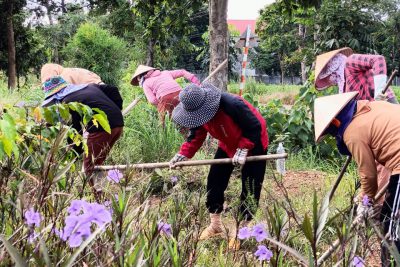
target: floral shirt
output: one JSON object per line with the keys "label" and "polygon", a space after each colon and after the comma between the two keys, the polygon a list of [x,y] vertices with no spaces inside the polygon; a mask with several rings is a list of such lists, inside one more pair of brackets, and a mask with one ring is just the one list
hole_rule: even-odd
{"label": "floral shirt", "polygon": [[[379,55],[375,55],[353,54],[347,58],[345,69],[345,77],[346,83],[344,92],[358,91],[357,100],[365,100],[374,101],[374,80],[372,76],[382,74],[387,74],[386,64],[384,56]],[[390,87],[387,91],[388,99],[396,97]]]}

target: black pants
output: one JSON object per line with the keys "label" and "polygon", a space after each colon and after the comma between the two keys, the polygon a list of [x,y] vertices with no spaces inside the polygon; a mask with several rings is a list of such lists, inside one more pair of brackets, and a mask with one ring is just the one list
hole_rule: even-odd
{"label": "black pants", "polygon": [[[249,162],[244,165],[241,172],[242,176],[242,191],[240,197],[241,202],[240,207],[240,211],[241,219],[250,220],[252,219],[252,214],[254,214],[257,208],[260,197],[260,194],[266,169],[266,161],[260,161],[256,162]],[[207,198],[206,205],[210,213],[221,213],[223,209],[224,197],[224,192],[227,188],[230,177],[234,168],[234,166],[230,164],[223,164],[221,165],[212,165],[207,180]],[[252,155],[261,155],[267,153],[260,144],[252,150]],[[215,159],[224,158],[228,158],[228,155],[219,147],[214,157]]]}
{"label": "black pants", "polygon": [[[396,193],[398,185],[399,179],[399,174],[391,176],[386,194],[385,201],[382,208],[380,219],[383,225],[384,231],[385,236],[389,231],[390,224],[392,211],[395,205]],[[390,266],[390,256],[388,248],[382,244],[381,249],[381,254],[382,266]],[[400,252],[400,240],[396,240],[392,241],[387,239],[390,245],[391,241],[397,248]],[[395,229],[397,224],[395,220],[392,224],[393,233]],[[400,192],[397,193],[397,198],[400,198]],[[399,210],[398,212],[400,212],[400,208]],[[399,190],[400,191],[400,187]]]}

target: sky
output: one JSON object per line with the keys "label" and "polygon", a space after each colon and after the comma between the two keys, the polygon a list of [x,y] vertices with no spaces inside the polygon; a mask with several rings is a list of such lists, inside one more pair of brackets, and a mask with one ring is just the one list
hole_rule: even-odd
{"label": "sky", "polygon": [[228,0],[228,19],[238,19],[255,20],[258,16],[259,15],[258,11],[264,7],[266,5],[275,2],[275,0]]}

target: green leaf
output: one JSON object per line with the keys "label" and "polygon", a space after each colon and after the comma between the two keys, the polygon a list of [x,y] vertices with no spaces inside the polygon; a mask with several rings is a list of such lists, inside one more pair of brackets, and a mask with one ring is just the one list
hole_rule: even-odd
{"label": "green leaf", "polygon": [[9,114],[5,113],[3,116],[3,120],[0,120],[0,129],[2,133],[5,137],[14,141],[16,137],[16,130],[15,123],[13,119]]}
{"label": "green leaf", "polygon": [[58,105],[58,110],[61,118],[66,121],[69,120],[70,116],[70,114],[69,110],[66,105]]}
{"label": "green leaf", "polygon": [[97,120],[101,126],[106,132],[110,134],[111,133],[111,129],[107,118],[106,114],[102,115],[103,114],[95,114],[94,116],[93,114],[93,119]]}
{"label": "green leaf", "polygon": [[28,267],[28,263],[27,262],[21,255],[15,247],[2,235],[0,235],[0,240],[3,242],[4,246],[8,252],[11,257],[14,261],[17,267]]}
{"label": "green leaf", "polygon": [[311,223],[309,218],[307,214],[306,213],[303,222],[301,226],[303,232],[305,236],[312,245],[314,241],[313,238],[313,231]]}
{"label": "green leaf", "polygon": [[328,193],[324,198],[319,208],[318,215],[318,226],[316,232],[316,242],[317,244],[319,240],[322,235],[322,232],[324,228],[328,218],[329,212],[329,191]]}
{"label": "green leaf", "polygon": [[53,183],[55,183],[59,181],[71,168],[74,163],[75,163],[75,159],[74,159],[69,163],[58,173],[56,175],[53,180]]}
{"label": "green leaf", "polygon": [[315,234],[318,227],[318,202],[316,190],[314,188],[313,197],[313,233]]}
{"label": "green leaf", "polygon": [[299,253],[299,252],[283,243],[272,238],[268,237],[265,239],[272,243],[278,246],[289,253],[296,258],[301,262],[307,266],[308,264],[308,262],[304,256]]}
{"label": "green leaf", "polygon": [[5,137],[2,137],[0,140],[2,141],[3,149],[6,154],[10,157],[11,155],[11,153],[13,149],[13,144],[10,140]]}
{"label": "green leaf", "polygon": [[161,169],[157,168],[155,168],[154,171],[158,176],[163,177],[164,177],[163,173],[162,173]]}
{"label": "green leaf", "polygon": [[54,108],[52,107],[48,107],[50,108],[44,108],[43,110],[43,114],[46,121],[47,122],[53,125],[54,125],[57,120],[56,121],[56,116],[54,112]]}
{"label": "green leaf", "polygon": [[53,266],[53,264],[51,262],[47,247],[45,243],[42,238],[39,237],[40,250],[43,256],[44,260],[46,264],[46,266]]}

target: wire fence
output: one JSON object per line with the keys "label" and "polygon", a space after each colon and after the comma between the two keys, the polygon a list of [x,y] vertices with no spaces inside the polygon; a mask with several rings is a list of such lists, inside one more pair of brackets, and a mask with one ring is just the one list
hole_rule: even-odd
{"label": "wire fence", "polygon": [[[246,76],[246,78],[251,78],[258,82],[266,84],[277,84],[296,85],[302,85],[301,77],[299,76],[285,76],[282,81],[282,77],[279,75],[264,75],[266,74],[258,75],[254,75]],[[207,76],[208,74],[204,72],[193,72],[200,80],[204,80]],[[393,87],[394,86],[400,86],[400,77],[395,77],[392,82]]]}

